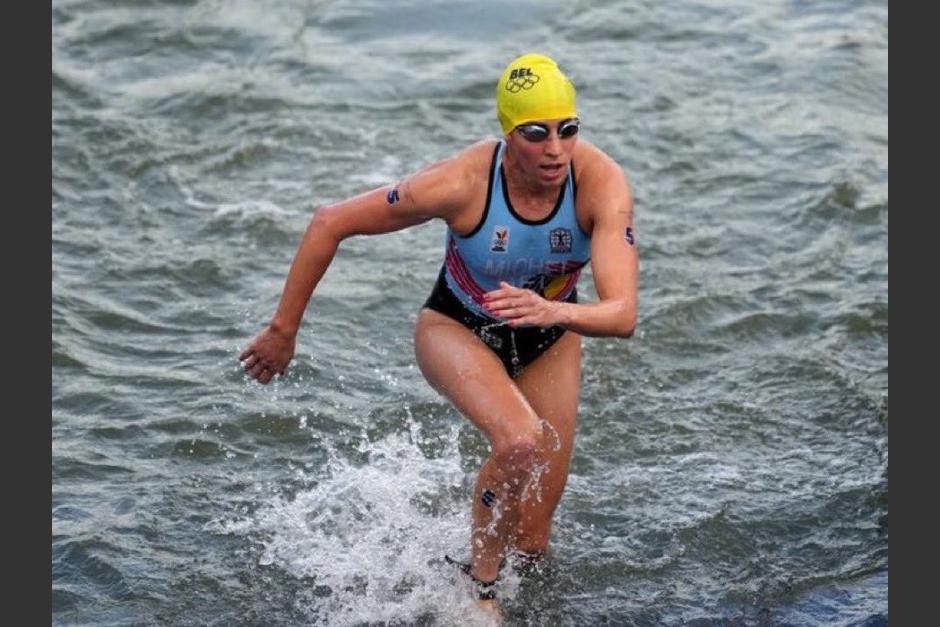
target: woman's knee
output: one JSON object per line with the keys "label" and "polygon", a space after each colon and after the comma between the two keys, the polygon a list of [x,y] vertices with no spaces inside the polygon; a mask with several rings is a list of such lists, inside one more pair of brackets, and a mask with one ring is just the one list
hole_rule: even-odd
{"label": "woman's knee", "polygon": [[511,477],[519,478],[526,477],[532,472],[537,461],[538,439],[537,435],[534,431],[530,433],[516,434],[509,437],[498,439],[492,443],[492,457],[498,468]]}

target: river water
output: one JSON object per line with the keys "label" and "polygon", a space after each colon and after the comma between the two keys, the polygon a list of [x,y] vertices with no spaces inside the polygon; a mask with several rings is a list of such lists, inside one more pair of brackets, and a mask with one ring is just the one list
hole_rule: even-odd
{"label": "river water", "polygon": [[[878,625],[887,623],[888,470],[888,7],[884,1],[445,1],[52,0],[52,618],[54,624],[213,625],[483,625],[458,576],[441,558],[465,553],[473,472],[487,453],[484,439],[425,383],[413,360],[412,325],[443,261],[443,224],[434,222],[380,237],[347,240],[310,304],[289,375],[264,388],[242,375],[236,355],[272,313],[296,245],[315,207],[389,182],[499,130],[492,103],[496,78],[510,58],[530,50],[553,55],[578,87],[582,135],[622,164],[633,185],[641,269],[639,324],[633,339],[585,339],[579,426],[568,489],[557,512],[550,559],[531,577],[508,572],[499,589],[507,624],[517,625]],[[579,284],[582,300],[596,298],[588,271]]]}

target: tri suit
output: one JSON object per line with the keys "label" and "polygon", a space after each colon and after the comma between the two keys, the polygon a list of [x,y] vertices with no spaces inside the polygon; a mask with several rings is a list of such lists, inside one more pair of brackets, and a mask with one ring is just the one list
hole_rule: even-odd
{"label": "tri suit", "polygon": [[519,215],[511,205],[502,166],[505,142],[499,141],[494,148],[489,174],[487,198],[481,220],[469,234],[461,235],[448,228],[445,237],[445,259],[437,281],[425,305],[462,323],[479,337],[499,356],[510,376],[514,377],[562,336],[566,329],[559,326],[512,328],[503,321],[490,315],[482,306],[484,294],[499,287],[501,281],[534,291],[547,300],[577,302],[576,284],[581,271],[590,259],[590,237],[578,225],[575,209],[576,190],[573,164],[569,164],[567,175],[552,211],[542,220],[529,220]]}

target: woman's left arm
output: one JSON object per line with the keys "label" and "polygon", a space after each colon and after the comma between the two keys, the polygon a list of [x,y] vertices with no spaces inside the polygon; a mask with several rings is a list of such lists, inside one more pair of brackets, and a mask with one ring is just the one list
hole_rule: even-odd
{"label": "woman's left arm", "polygon": [[596,290],[600,300],[594,303],[571,303],[546,300],[534,292],[503,283],[499,289],[486,294],[490,311],[504,318],[512,326],[560,326],[586,336],[610,336],[629,337],[633,334],[637,319],[638,258],[633,220],[633,207],[629,184],[622,169],[606,155],[597,155],[578,186],[578,205],[591,224],[591,266]]}
{"label": "woman's left arm", "polygon": [[562,326],[585,336],[609,336],[630,337],[634,332],[637,319],[638,258],[633,220],[633,205],[629,184],[623,171],[613,160],[605,156],[590,173],[591,177],[579,187],[579,201],[591,221],[591,269],[599,301],[594,303],[558,303]]}

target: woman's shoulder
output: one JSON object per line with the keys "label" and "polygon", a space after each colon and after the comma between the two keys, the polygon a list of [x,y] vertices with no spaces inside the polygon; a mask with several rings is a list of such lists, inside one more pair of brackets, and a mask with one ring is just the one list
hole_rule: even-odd
{"label": "woman's shoulder", "polygon": [[624,170],[613,158],[596,146],[579,138],[573,157],[573,166],[577,191],[577,207],[580,219],[586,226],[585,231],[589,233],[593,231],[593,225],[602,215],[631,205],[632,194],[629,181]]}
{"label": "woman's shoulder", "polygon": [[579,138],[578,143],[574,151],[572,158],[577,171],[588,173],[598,173],[609,174],[613,169],[623,174],[623,169],[612,157],[592,143],[586,140]]}
{"label": "woman's shoulder", "polygon": [[451,173],[461,172],[467,174],[472,174],[481,170],[488,171],[496,147],[500,140],[495,138],[488,138],[476,142],[426,167],[443,167]]}
{"label": "woman's shoulder", "polygon": [[502,141],[494,137],[490,137],[478,141],[468,146],[458,153],[455,157],[475,169],[479,169],[483,165],[487,172],[494,156],[496,147]]}
{"label": "woman's shoulder", "polygon": [[627,175],[623,168],[608,154],[590,142],[579,138],[578,143],[572,157],[572,161],[577,185],[580,190],[600,185],[604,186],[615,181],[629,187],[629,183]]}
{"label": "woman's shoulder", "polygon": [[484,183],[488,180],[490,168],[496,147],[501,140],[494,138],[488,138],[476,142],[462,149],[448,157],[430,166],[431,170],[436,170],[454,186],[464,188],[473,188],[474,184],[483,181]]}
{"label": "woman's shoulder", "polygon": [[486,184],[493,152],[499,140],[491,139],[477,142],[448,156],[426,165],[402,180],[400,186],[402,195],[413,199],[418,198],[426,210],[435,212],[434,217],[444,217],[449,220],[448,216],[464,211],[467,207],[479,205],[478,196],[486,193]]}

